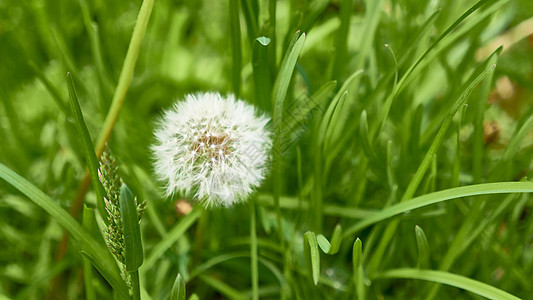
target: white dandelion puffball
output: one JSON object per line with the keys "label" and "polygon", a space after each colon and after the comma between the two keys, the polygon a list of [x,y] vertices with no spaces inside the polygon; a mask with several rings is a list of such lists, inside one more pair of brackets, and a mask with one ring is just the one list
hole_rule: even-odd
{"label": "white dandelion puffball", "polygon": [[245,103],[231,95],[224,97],[217,93],[200,93],[192,95],[187,95],[184,101],[177,102],[171,109],[165,111],[155,132],[157,142],[152,148],[155,159],[155,172],[160,179],[167,183],[166,188],[167,197],[178,192],[205,202],[206,206],[228,206],[245,199],[260,185],[266,174],[271,146],[271,136],[266,126],[270,119],[264,115],[258,116],[253,106]]}

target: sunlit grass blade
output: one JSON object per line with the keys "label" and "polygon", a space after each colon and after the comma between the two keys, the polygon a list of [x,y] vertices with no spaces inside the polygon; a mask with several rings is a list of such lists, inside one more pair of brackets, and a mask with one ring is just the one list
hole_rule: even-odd
{"label": "sunlit grass blade", "polygon": [[304,248],[305,260],[307,268],[310,274],[315,285],[317,285],[319,280],[320,272],[320,257],[318,249],[318,244],[316,236],[314,232],[309,231],[304,234]]}
{"label": "sunlit grass blade", "polygon": [[104,207],[103,196],[103,190],[98,175],[98,167],[99,169],[98,161],[91,138],[82,113],[72,77],[69,72],[67,74],[67,80],[71,111],[74,118],[79,135],[81,139],[84,153],[91,180],[96,197],[97,208],[102,218],[107,222],[107,214]]}
{"label": "sunlit grass blade", "polygon": [[384,105],[380,106],[378,114],[378,119],[374,126],[370,138],[372,142],[382,130],[385,124],[385,121],[388,115],[394,99],[396,91],[398,87],[398,62],[395,54],[391,46],[385,43],[385,47],[389,50],[393,58],[395,67],[394,70],[394,79],[392,88],[385,100]]}
{"label": "sunlit grass blade", "polygon": [[363,264],[362,242],[358,237],[353,245],[352,253],[353,269],[353,278],[355,286],[355,294],[357,295],[357,299],[361,300],[365,299],[364,277]]}
{"label": "sunlit grass blade", "polygon": [[293,47],[289,49],[289,51],[287,55],[284,59],[274,85],[273,92],[273,116],[274,126],[276,130],[280,130],[281,128],[283,105],[286,98],[287,92],[289,86],[296,62],[303,46],[306,36],[303,32],[300,37],[296,41]]}
{"label": "sunlit grass blade", "polygon": [[170,296],[170,300],[185,300],[186,298],[186,289],[185,282],[181,276],[182,275],[178,274],[173,284]]}
{"label": "sunlit grass blade", "polygon": [[317,242],[320,247],[324,253],[332,255],[337,253],[339,251],[340,245],[342,238],[342,228],[340,224],[337,224],[332,234],[330,243],[325,236],[321,234],[317,235]]}
{"label": "sunlit grass blade", "polygon": [[[459,186],[460,181],[459,176],[460,178],[461,162],[461,130],[463,123],[463,117],[465,114],[468,106],[465,104],[458,114],[456,124],[456,138],[455,153],[454,162],[452,168],[452,187]],[[489,78],[482,83],[490,82],[490,78]],[[493,75],[493,72],[489,73]]]}
{"label": "sunlit grass blade", "polygon": [[395,269],[386,271],[377,275],[376,278],[401,278],[425,280],[445,284],[469,291],[483,297],[495,300],[518,300],[519,298],[508,293],[502,290],[476,280],[471,279],[463,276],[442,271],[411,269]]}
{"label": "sunlit grass blade", "polygon": [[389,218],[406,212],[415,209],[449,200],[470,196],[509,193],[529,193],[533,192],[533,183],[529,182],[500,182],[496,183],[490,183],[473,185],[448,189],[424,195],[393,205],[362,220],[348,228],[344,233],[344,237],[348,237],[364,228]]}
{"label": "sunlit grass blade", "polygon": [[373,159],[375,158],[374,151],[371,149],[369,133],[368,128],[368,123],[366,110],[363,110],[360,117],[359,122],[359,133],[363,150],[368,159]]}
{"label": "sunlit grass blade", "polygon": [[430,267],[429,263],[429,259],[430,251],[428,242],[424,232],[420,226],[416,225],[415,228],[415,233],[417,245],[418,253],[418,262],[417,266],[420,268],[428,268]]}
{"label": "sunlit grass blade", "polygon": [[33,202],[42,208],[76,239],[81,245],[82,250],[104,277],[118,293],[123,297],[128,297],[128,289],[120,276],[118,267],[116,265],[115,261],[109,252],[99,243],[73,218],[55,202],[36,187],[26,180],[2,164],[0,164],[0,177],[24,194]]}
{"label": "sunlit grass blade", "polygon": [[386,158],[387,168],[387,177],[388,185],[391,190],[397,189],[397,185],[395,177],[393,172],[392,159],[392,147],[393,143],[390,139],[387,143],[387,154]]}
{"label": "sunlit grass blade", "polygon": [[[285,240],[282,231],[281,214],[279,206],[279,199],[281,192],[282,184],[282,174],[281,170],[282,154],[281,142],[282,130],[282,122],[285,100],[294,69],[306,37],[305,32],[300,36],[300,32],[296,32],[293,36],[288,52],[284,57],[273,88],[273,99],[272,97],[273,112],[272,116],[274,132],[273,147],[273,160],[272,173],[274,177],[274,201],[276,210],[276,214],[278,229],[278,237],[283,249],[285,247]],[[284,251],[284,255],[288,254]]]}

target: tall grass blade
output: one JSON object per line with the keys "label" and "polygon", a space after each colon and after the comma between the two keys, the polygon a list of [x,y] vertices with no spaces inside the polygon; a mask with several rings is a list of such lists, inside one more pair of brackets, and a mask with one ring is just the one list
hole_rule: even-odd
{"label": "tall grass blade", "polygon": [[0,177],[10,184],[47,212],[55,220],[75,238],[80,244],[82,253],[87,257],[117,292],[120,295],[124,298],[128,298],[128,289],[120,276],[119,270],[114,259],[106,248],[96,241],[80,224],[55,202],[36,187],[26,180],[2,164],[0,164]]}
{"label": "tall grass blade", "polygon": [[67,75],[67,80],[71,112],[74,117],[77,129],[82,142],[83,149],[92,184],[96,195],[97,209],[104,220],[107,220],[107,214],[104,207],[103,194],[103,189],[99,180],[98,173],[98,167],[99,169],[98,161],[91,138],[82,113],[72,77],[69,72]]}
{"label": "tall grass blade", "polygon": [[377,275],[376,278],[401,278],[425,280],[445,284],[469,291],[483,297],[495,300],[518,300],[521,299],[502,290],[476,280],[471,279],[463,276],[442,271],[411,269],[406,268],[404,269],[395,269],[386,271]]}

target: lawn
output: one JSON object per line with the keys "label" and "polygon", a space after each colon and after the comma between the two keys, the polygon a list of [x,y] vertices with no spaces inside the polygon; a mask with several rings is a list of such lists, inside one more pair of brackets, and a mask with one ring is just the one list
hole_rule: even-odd
{"label": "lawn", "polygon": [[365,0],[239,0],[208,1],[0,0],[0,299],[529,299],[533,293],[533,18],[533,2],[526,0]]}

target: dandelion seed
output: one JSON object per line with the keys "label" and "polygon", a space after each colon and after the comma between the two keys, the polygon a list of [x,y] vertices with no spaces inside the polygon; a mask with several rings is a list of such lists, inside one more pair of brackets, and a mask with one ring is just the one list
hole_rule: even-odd
{"label": "dandelion seed", "polygon": [[179,102],[172,108],[165,112],[155,132],[157,143],[152,148],[155,159],[154,165],[157,176],[166,183],[166,192],[168,196],[178,193],[204,201],[207,206],[228,206],[246,199],[262,182],[266,174],[271,142],[270,132],[266,128],[269,118],[263,115],[258,117],[254,108],[233,96],[223,97],[217,93],[201,93],[193,95],[187,95],[185,101]]}

